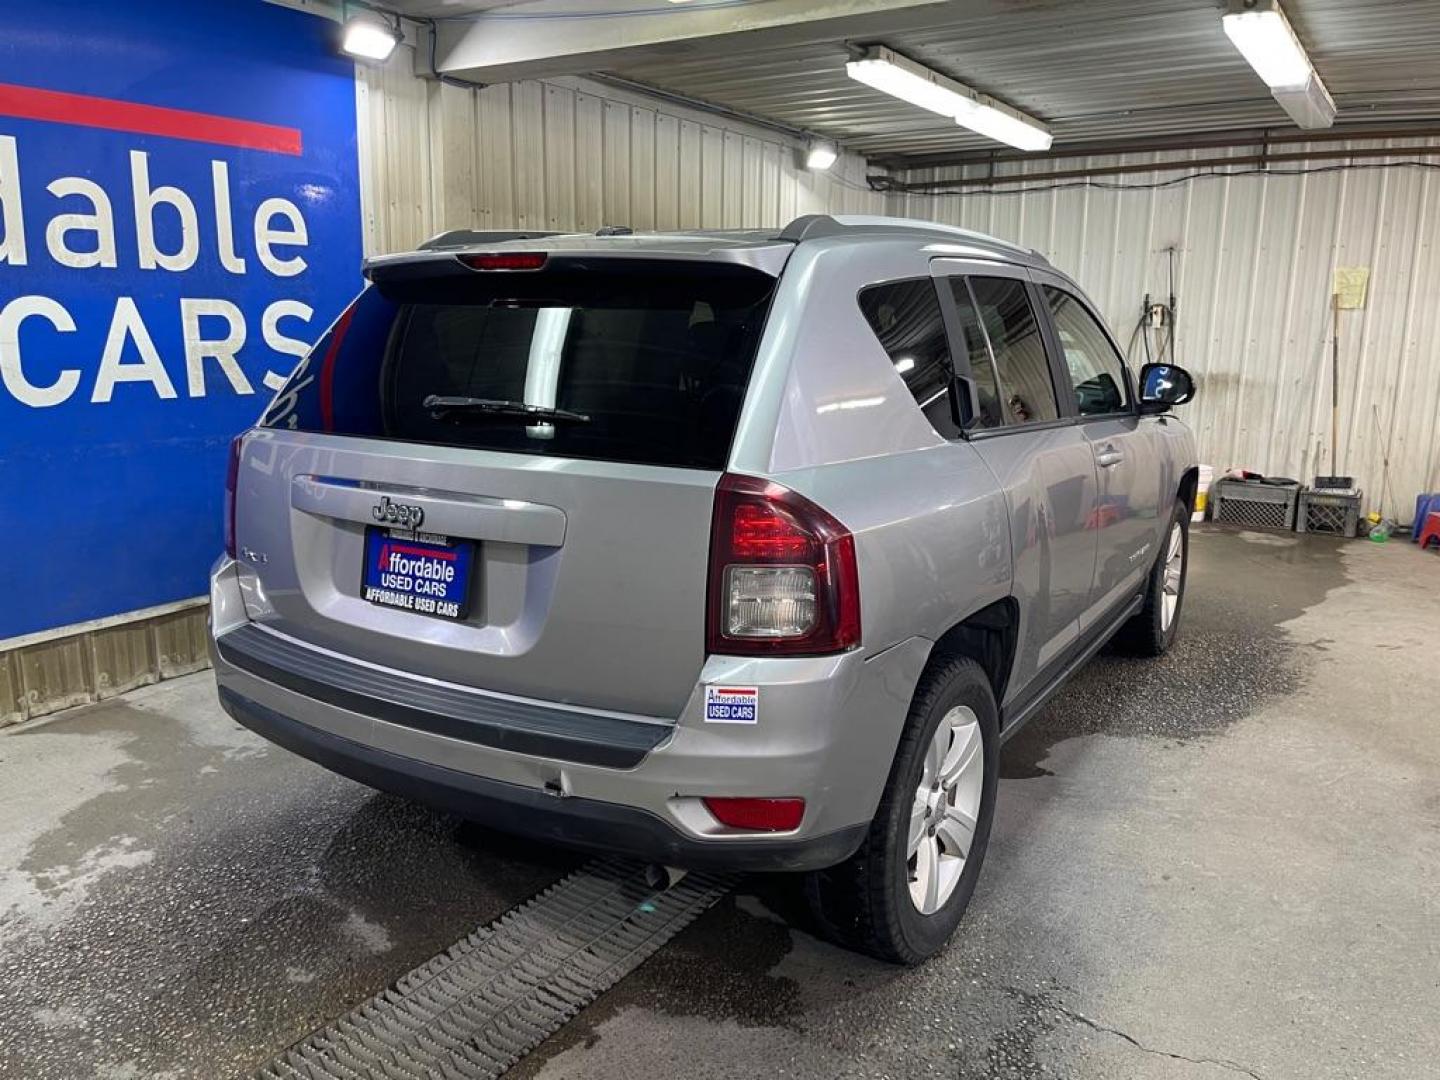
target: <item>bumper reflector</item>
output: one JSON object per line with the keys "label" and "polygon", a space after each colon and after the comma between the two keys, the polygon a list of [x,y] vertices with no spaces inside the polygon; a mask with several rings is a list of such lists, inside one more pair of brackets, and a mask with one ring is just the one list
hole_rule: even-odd
{"label": "bumper reflector", "polygon": [[805,799],[792,797],[774,798],[727,797],[704,797],[702,801],[716,820],[727,827],[749,831],[770,832],[786,832],[798,828],[804,815]]}

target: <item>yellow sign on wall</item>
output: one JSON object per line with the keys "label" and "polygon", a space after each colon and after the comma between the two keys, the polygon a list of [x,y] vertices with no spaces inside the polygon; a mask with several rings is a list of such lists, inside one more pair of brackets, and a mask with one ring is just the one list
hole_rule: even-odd
{"label": "yellow sign on wall", "polygon": [[1333,293],[1336,299],[1336,307],[1341,310],[1358,309],[1365,307],[1370,271],[1369,267],[1337,267],[1334,271],[1334,284]]}

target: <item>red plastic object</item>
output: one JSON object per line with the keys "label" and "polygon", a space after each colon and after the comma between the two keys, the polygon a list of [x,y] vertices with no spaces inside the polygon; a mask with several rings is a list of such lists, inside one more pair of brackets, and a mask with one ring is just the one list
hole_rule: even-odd
{"label": "red plastic object", "polygon": [[797,829],[804,815],[805,799],[792,797],[778,798],[703,797],[703,802],[712,814],[722,825],[741,830],[765,832],[785,832]]}
{"label": "red plastic object", "polygon": [[1440,548],[1440,512],[1431,512],[1427,516],[1423,527],[1418,537],[1418,542],[1422,550],[1427,548],[1432,539]]}
{"label": "red plastic object", "polygon": [[761,560],[790,561],[802,559],[810,554],[813,541],[811,534],[795,524],[776,507],[762,503],[742,503],[735,506],[732,524],[731,550],[738,556],[751,557]]}
{"label": "red plastic object", "polygon": [[475,270],[529,271],[542,269],[549,255],[541,252],[508,252],[504,253],[465,255],[459,256],[460,262]]}
{"label": "red plastic object", "polygon": [[[707,651],[713,655],[762,655],[821,656],[846,651],[860,644],[861,627],[858,573],[854,537],[844,525],[816,504],[778,483],[763,478],[726,473],[717,485],[713,512],[707,607]],[[802,565],[811,568],[818,586],[819,614],[815,627],[800,636],[769,638],[730,637],[724,633],[725,573],[730,565]]]}

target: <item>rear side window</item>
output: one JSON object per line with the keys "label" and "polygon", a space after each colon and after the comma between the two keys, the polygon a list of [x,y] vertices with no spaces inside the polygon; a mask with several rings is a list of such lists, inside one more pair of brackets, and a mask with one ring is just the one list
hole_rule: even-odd
{"label": "rear side window", "polygon": [[946,332],[933,281],[929,277],[870,286],[859,293],[859,306],[876,337],[936,432],[946,438],[958,438],[960,434],[951,413],[948,390],[953,369]]}
{"label": "rear side window", "polygon": [[725,467],[775,279],[740,267],[616,262],[603,270],[562,264],[538,273],[460,272],[374,286],[361,296],[310,353],[261,421],[267,426],[446,446],[708,469]]}
{"label": "rear side window", "polygon": [[1101,416],[1125,411],[1128,403],[1122,362],[1099,323],[1076,297],[1058,288],[1044,286],[1042,290],[1052,315],[1081,416]]}
{"label": "rear side window", "polygon": [[1007,278],[973,277],[968,280],[974,293],[977,312],[988,334],[994,357],[1001,408],[1007,423],[1014,424],[1055,420],[1059,415],[1052,376],[1035,313],[1031,305],[1024,281]]}

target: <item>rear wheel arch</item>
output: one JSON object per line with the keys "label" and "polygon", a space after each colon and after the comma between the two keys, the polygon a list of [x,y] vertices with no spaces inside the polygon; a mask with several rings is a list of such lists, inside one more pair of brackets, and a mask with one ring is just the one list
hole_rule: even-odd
{"label": "rear wheel arch", "polygon": [[[803,887],[819,931],[830,940],[888,961],[907,964],[919,963],[943,948],[969,903],[986,850],[994,810],[998,773],[998,707],[981,664],[969,656],[932,654],[916,689],[879,804],[858,849],[843,863],[807,874]],[[964,745],[977,748],[983,763],[978,770],[965,763],[961,747],[954,781],[947,781],[949,752],[961,744],[942,741],[942,731],[953,740],[957,730],[966,727],[979,738]],[[956,877],[939,892],[941,867],[948,853],[953,874],[955,857],[963,860]],[[935,851],[924,871],[927,827]],[[973,801],[961,802],[961,786],[970,784]],[[923,890],[922,880],[936,888]]]}
{"label": "rear wheel arch", "polygon": [[952,626],[936,639],[927,668],[955,657],[973,658],[980,665],[989,680],[997,705],[1003,701],[1013,667],[1018,640],[1019,612],[1018,601],[1013,597],[1005,597],[976,610]]}

